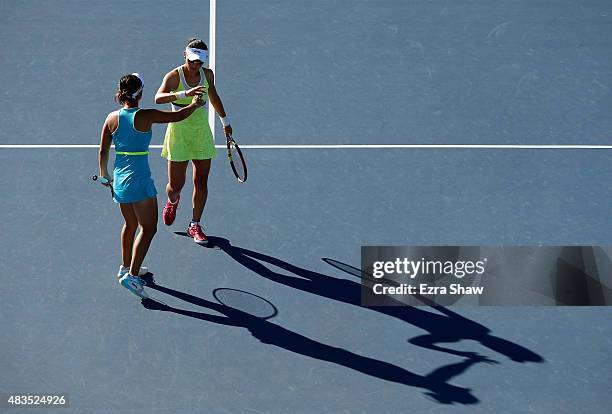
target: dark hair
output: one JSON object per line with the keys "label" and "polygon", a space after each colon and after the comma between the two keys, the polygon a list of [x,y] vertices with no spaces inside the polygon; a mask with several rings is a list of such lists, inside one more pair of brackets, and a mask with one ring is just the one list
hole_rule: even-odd
{"label": "dark hair", "polygon": [[142,91],[140,91],[135,97],[134,94],[136,92],[143,86],[141,81],[136,75],[132,74],[128,74],[121,77],[118,85],[118,89],[115,95],[115,101],[121,104],[129,103],[134,105],[142,95]]}
{"label": "dark hair", "polygon": [[195,48],[204,50],[208,50],[208,48],[206,44],[203,40],[195,38],[192,38],[188,40],[187,45],[188,48]]}

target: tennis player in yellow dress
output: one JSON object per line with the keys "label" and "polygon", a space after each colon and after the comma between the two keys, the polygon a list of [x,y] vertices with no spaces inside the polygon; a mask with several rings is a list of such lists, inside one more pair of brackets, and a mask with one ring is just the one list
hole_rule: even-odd
{"label": "tennis player in yellow dress", "polygon": [[212,133],[207,118],[208,100],[222,120],[225,135],[231,135],[232,129],[221,100],[215,88],[213,71],[203,66],[208,56],[208,47],[201,39],[189,39],[183,53],[184,63],[166,74],[155,97],[155,102],[159,104],[171,103],[174,112],[189,104],[193,95],[202,93],[207,103],[198,109],[188,118],[180,122],[168,124],[163,145],[162,156],[168,160],[168,183],[166,187],[168,199],[163,210],[162,219],[167,226],[174,222],[180,198],[180,193],[185,184],[187,167],[190,160],[193,165],[193,179],[194,187],[192,199],[192,218],[186,232],[199,244],[206,244],[207,240],[200,224],[201,217],[205,206],[208,194],[207,182],[212,160],[216,154]]}

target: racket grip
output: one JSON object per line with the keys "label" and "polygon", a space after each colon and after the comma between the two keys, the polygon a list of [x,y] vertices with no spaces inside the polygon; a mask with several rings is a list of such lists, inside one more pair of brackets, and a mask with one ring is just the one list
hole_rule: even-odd
{"label": "racket grip", "polygon": [[97,175],[93,175],[92,178],[93,181],[98,181],[98,180],[103,184],[108,184],[109,182],[109,180],[107,178],[103,177],[98,177]]}

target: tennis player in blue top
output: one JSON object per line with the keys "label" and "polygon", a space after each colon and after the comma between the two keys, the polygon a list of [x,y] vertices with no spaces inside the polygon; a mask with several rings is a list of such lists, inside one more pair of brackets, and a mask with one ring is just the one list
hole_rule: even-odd
{"label": "tennis player in blue top", "polygon": [[[139,277],[147,273],[147,269],[141,266],[157,229],[158,208],[155,188],[148,162],[148,150],[152,135],[151,126],[155,123],[163,123],[178,122],[187,118],[199,107],[204,104],[200,93],[196,93],[189,105],[174,112],[151,109],[140,109],[138,105],[142,95],[144,83],[140,75],[135,73],[121,77],[115,99],[123,108],[108,114],[102,128],[99,155],[99,175],[107,180],[104,185],[112,185],[114,202],[118,203],[125,221],[121,233],[122,261],[117,277],[121,285],[140,297],[147,298],[144,288],[144,281]],[[111,141],[115,144],[116,155],[112,179],[107,169]],[[136,238],[138,225],[142,229]]]}

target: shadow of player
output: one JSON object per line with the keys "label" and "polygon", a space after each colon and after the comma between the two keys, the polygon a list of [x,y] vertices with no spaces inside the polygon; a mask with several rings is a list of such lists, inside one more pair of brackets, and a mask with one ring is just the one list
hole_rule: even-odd
{"label": "shadow of player", "polygon": [[[534,352],[522,346],[507,340],[490,334],[490,329],[455,312],[443,306],[437,305],[432,301],[421,295],[414,295],[423,303],[440,312],[440,314],[426,311],[419,308],[406,305],[392,298],[386,298],[392,306],[384,307],[369,307],[379,312],[392,316],[430,332],[429,334],[412,338],[408,341],[415,345],[434,350],[462,356],[468,356],[474,353],[459,351],[439,346],[438,343],[450,343],[465,340],[473,340],[478,342],[482,345],[519,363],[530,362],[540,363],[545,361],[542,357]],[[328,258],[321,259],[335,268],[362,279],[369,277],[362,270],[344,263]],[[387,283],[396,283],[391,280]]]}
{"label": "shadow of player", "polygon": [[[427,331],[428,334],[412,338],[408,342],[421,347],[467,358],[480,358],[477,353],[457,350],[440,346],[439,343],[451,343],[463,340],[472,340],[516,362],[534,362],[539,363],[545,361],[540,355],[522,346],[491,334],[490,329],[447,308],[428,303],[437,313],[404,304],[388,297],[391,306],[363,307],[361,303],[361,284],[350,280],[337,278],[301,268],[271,256],[232,245],[227,239],[210,236],[207,248],[219,248],[243,266],[269,280],[303,291],[384,314],[398,319]],[[338,269],[362,278],[361,270],[331,259],[322,259]],[[272,270],[262,263],[272,265],[291,273],[292,275],[283,274]],[[187,234],[176,232],[181,235]]]}
{"label": "shadow of player", "polygon": [[468,389],[448,384],[450,379],[461,374],[474,364],[482,362],[489,363],[495,362],[483,357],[475,356],[464,358],[461,362],[441,367],[424,376],[418,375],[393,364],[353,353],[344,349],[332,346],[316,341],[268,321],[231,307],[158,285],[151,279],[146,281],[148,287],[195,305],[215,311],[223,316],[180,309],[149,299],[143,299],[141,304],[148,309],[170,312],[226,326],[245,328],[262,343],[274,346],[305,356],[332,363],[384,380],[424,389],[426,395],[443,404],[475,404],[479,401]]}

